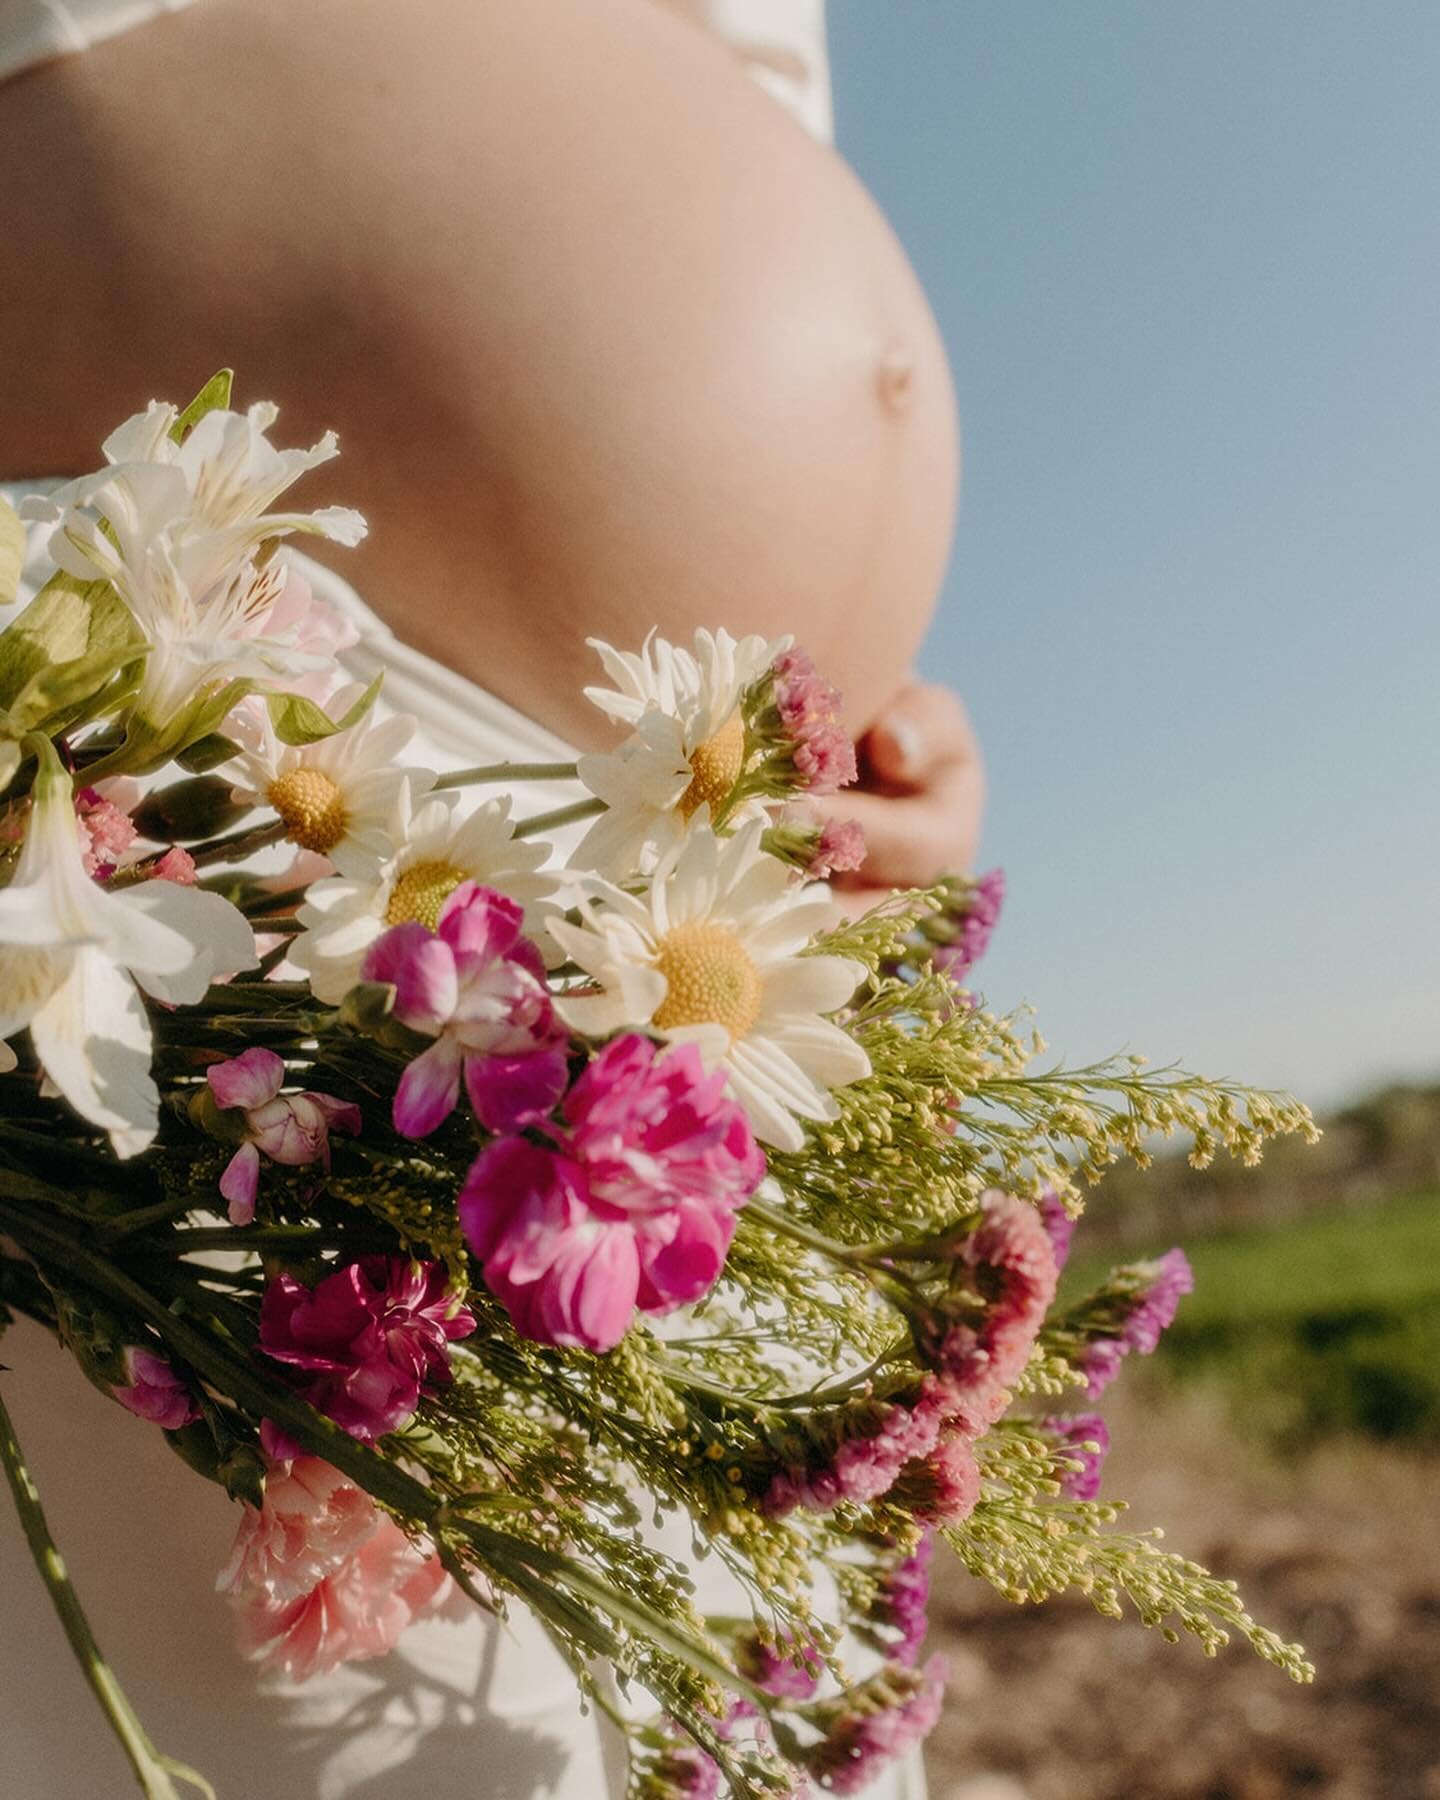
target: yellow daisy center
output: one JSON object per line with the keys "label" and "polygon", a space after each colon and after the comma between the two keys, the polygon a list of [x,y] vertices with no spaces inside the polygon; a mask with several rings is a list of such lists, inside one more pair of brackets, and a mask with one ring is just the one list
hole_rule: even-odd
{"label": "yellow daisy center", "polygon": [[745,1036],[754,1025],[762,1007],[762,983],[756,967],[734,931],[702,921],[676,926],[659,941],[655,965],[667,980],[667,994],[654,1016],[654,1024],[664,1031],[698,1023],[715,1023],[725,1026],[733,1039]]}
{"label": "yellow daisy center", "polygon": [[348,824],[348,813],[342,791],[331,775],[321,769],[301,766],[280,775],[267,787],[266,798],[282,820],[288,839],[302,848],[327,855],[344,837]]}
{"label": "yellow daisy center", "polygon": [[687,822],[700,806],[707,804],[714,810],[728,797],[740,775],[744,764],[745,734],[743,719],[737,710],[713,735],[698,746],[688,758],[692,779],[677,803],[679,812]]}
{"label": "yellow daisy center", "polygon": [[448,898],[461,883],[470,878],[467,872],[450,863],[438,860],[417,862],[399,875],[392,890],[384,915],[387,927],[409,922],[420,922],[432,931],[436,929],[440,912]]}

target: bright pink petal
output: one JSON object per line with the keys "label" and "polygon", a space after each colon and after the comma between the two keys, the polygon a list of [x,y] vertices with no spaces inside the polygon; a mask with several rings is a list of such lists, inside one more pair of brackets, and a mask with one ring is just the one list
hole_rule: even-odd
{"label": "bright pink petal", "polygon": [[214,1065],[207,1070],[206,1078],[216,1103],[222,1108],[255,1108],[270,1102],[279,1092],[284,1080],[284,1062],[277,1054],[266,1048],[254,1047],[238,1057]]}
{"label": "bright pink petal", "polygon": [[252,1223],[255,1213],[260,1163],[259,1153],[254,1143],[246,1142],[235,1153],[220,1178],[219,1186],[222,1196],[228,1201],[228,1216],[231,1225],[244,1226]]}
{"label": "bright pink petal", "polygon": [[428,1135],[447,1119],[458,1101],[461,1066],[459,1048],[449,1039],[441,1038],[407,1067],[398,1086],[393,1105],[393,1119],[396,1129],[407,1137],[420,1138]]}
{"label": "bright pink petal", "polygon": [[440,913],[437,926],[438,936],[449,945],[460,962],[487,963],[510,955],[522,935],[523,907],[494,889],[465,881],[450,895]]}
{"label": "bright pink petal", "polygon": [[455,1011],[459,990],[455,959],[449,946],[416,921],[392,927],[371,946],[362,965],[362,979],[395,986],[394,1017],[410,1028],[434,1036]]}
{"label": "bright pink petal", "polygon": [[519,1056],[466,1056],[464,1066],[466,1086],[477,1118],[489,1129],[496,1132],[515,1130],[548,1115],[565,1090],[568,1073],[565,1049],[557,1047]]}

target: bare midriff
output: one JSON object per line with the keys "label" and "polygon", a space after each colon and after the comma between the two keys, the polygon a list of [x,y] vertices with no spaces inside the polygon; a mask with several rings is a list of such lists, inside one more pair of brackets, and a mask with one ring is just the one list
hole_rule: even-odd
{"label": "bare midriff", "polygon": [[0,86],[0,187],[8,220],[0,283],[6,339],[0,383],[0,474],[72,474],[96,465],[99,437],[152,396],[183,400],[221,363],[237,367],[237,398],[280,402],[276,442],[309,442],[327,425],[339,430],[343,458],[308,481],[308,502],[342,498],[370,516],[370,541],[335,562],[400,635],[575,742],[604,735],[577,692],[592,671],[587,634],[633,643],[652,625],[680,637],[699,623],[798,636],[843,688],[858,729],[904,679],[933,608],[950,542],[958,445],[949,373],[931,314],[900,246],[854,176],[751,84],[726,52],[649,0],[304,0],[202,0],[192,9]]}

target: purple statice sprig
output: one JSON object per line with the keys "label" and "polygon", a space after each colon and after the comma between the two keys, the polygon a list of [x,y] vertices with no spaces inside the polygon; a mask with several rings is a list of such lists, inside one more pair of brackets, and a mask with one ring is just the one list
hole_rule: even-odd
{"label": "purple statice sprig", "polygon": [[1114,1380],[1127,1355],[1151,1355],[1175,1318],[1182,1298],[1194,1289],[1194,1274],[1184,1251],[1176,1247],[1157,1259],[1125,1265],[1112,1271],[1104,1286],[1071,1308],[1046,1331],[1046,1341],[1084,1380],[1086,1397],[1093,1400]]}

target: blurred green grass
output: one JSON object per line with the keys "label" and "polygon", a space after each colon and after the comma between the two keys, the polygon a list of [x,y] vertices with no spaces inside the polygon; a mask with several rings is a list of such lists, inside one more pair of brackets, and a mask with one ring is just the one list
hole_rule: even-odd
{"label": "blurred green grass", "polygon": [[[1430,1188],[1334,1213],[1193,1239],[1184,1244],[1196,1273],[1196,1286],[1153,1360],[1149,1380],[1214,1384],[1223,1390],[1242,1428],[1281,1450],[1299,1451],[1324,1438],[1347,1434],[1418,1447],[1440,1445],[1440,1190]],[[1088,1257],[1067,1274],[1066,1291],[1082,1292],[1103,1278],[1107,1262]],[[1125,1378],[1139,1374],[1132,1357]]]}

